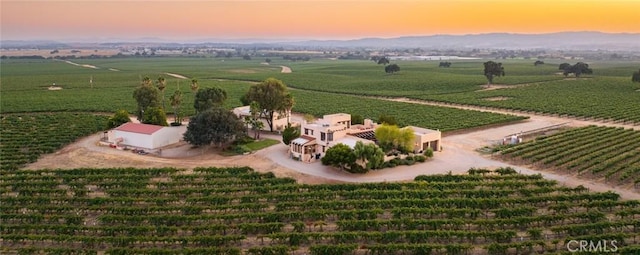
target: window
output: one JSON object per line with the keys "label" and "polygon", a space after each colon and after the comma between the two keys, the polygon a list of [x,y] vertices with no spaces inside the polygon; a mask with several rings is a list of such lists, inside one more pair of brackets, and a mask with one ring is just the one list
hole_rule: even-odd
{"label": "window", "polygon": [[309,129],[306,129],[305,127],[305,132],[304,133],[305,135],[309,135]]}
{"label": "window", "polygon": [[321,132],[320,140],[323,141],[325,141],[326,137],[326,136],[325,132]]}
{"label": "window", "polygon": [[333,141],[333,133],[328,133],[327,141],[328,140],[329,141]]}

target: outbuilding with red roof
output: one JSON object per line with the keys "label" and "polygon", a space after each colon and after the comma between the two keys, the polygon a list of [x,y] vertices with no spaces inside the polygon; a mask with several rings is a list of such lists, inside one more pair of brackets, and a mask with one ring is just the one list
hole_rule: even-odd
{"label": "outbuilding with red roof", "polygon": [[132,146],[132,147],[148,149],[155,149],[178,142],[182,137],[182,133],[184,133],[184,128],[178,127],[167,127],[155,125],[138,123],[128,122],[112,130],[111,134],[109,136],[109,141],[116,142],[120,145]]}

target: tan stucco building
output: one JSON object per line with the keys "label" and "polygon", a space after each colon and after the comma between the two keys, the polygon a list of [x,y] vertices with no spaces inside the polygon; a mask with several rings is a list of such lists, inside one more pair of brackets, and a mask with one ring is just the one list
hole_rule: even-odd
{"label": "tan stucco building", "polygon": [[[337,114],[324,115],[322,118],[310,123],[306,122],[301,123],[301,136],[290,143],[290,154],[293,159],[309,162],[313,162],[320,159],[325,153],[327,149],[337,144],[342,143],[353,148],[358,141],[365,143],[375,143],[375,136],[374,132],[378,125],[369,119],[364,120],[364,124],[356,125],[351,125],[351,115],[344,113],[335,113]],[[433,151],[440,151],[441,145],[441,133],[440,131],[411,126],[404,128],[411,128],[415,133],[414,153],[421,153],[428,148],[432,148]]]}

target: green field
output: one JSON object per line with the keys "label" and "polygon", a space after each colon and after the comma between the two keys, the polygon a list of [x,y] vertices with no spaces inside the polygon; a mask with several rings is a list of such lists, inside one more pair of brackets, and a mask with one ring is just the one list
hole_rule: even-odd
{"label": "green field", "polygon": [[640,132],[629,129],[590,126],[571,130],[548,136],[540,137],[532,141],[503,149],[501,153],[510,159],[516,158],[543,164],[543,168],[557,168],[570,172],[576,172],[590,179],[597,179],[607,183],[622,184],[640,184]]}
{"label": "green field", "polygon": [[[88,64],[96,66],[101,69],[84,68],[53,60],[11,60],[2,62],[2,91],[3,99],[0,103],[2,113],[23,112],[75,111],[112,112],[118,109],[124,109],[134,113],[135,105],[132,95],[134,88],[139,85],[141,77],[147,76],[154,80],[161,75],[167,79],[166,97],[179,87],[185,97],[181,111],[189,116],[194,113],[192,104],[194,94],[189,88],[190,80],[173,78],[164,73],[175,73],[198,79],[200,87],[220,86],[227,91],[229,99],[225,102],[228,108],[241,105],[239,99],[248,89],[251,83],[243,80],[260,81],[270,77],[286,78],[297,73],[284,74],[280,73],[280,67],[268,66],[255,61],[233,60],[222,60],[207,58],[148,58],[150,59],[74,60],[79,64]],[[519,117],[429,106],[415,105],[372,99],[361,99],[333,93],[316,93],[304,90],[293,90],[292,93],[296,99],[295,111],[320,116],[327,113],[346,112],[363,116],[376,120],[381,114],[389,114],[394,116],[404,125],[414,125],[447,131],[512,121],[523,119]],[[52,83],[62,87],[62,90],[47,90]],[[321,77],[301,70],[299,76]],[[323,66],[331,62],[323,62],[316,65]],[[88,82],[93,77],[93,86]],[[356,62],[356,66],[364,64]],[[345,61],[343,65],[351,62]],[[315,63],[304,63],[311,65]]]}
{"label": "green field", "polygon": [[2,132],[0,138],[0,170],[16,170],[20,168],[25,164],[34,162],[38,159],[40,155],[54,152],[66,145],[82,137],[90,135],[105,129],[108,116],[102,116],[83,113],[69,113],[39,114],[27,113],[25,114],[4,114],[0,119],[0,125]]}
{"label": "green field", "polygon": [[[436,61],[396,61],[401,67],[401,72],[391,75],[385,74],[382,66],[370,61],[313,59],[308,62],[291,62],[276,58],[270,65],[261,64],[262,60],[223,59],[199,57],[167,57],[162,58],[126,58],[73,60],[79,64],[95,65],[100,69],[84,68],[53,60],[5,60],[1,61],[2,75],[2,99],[0,112],[58,111],[86,111],[111,112],[121,107],[132,111],[135,107],[131,95],[141,78],[147,76],[154,80],[161,75],[167,79],[167,95],[179,86],[186,96],[185,102],[190,102],[193,95],[188,86],[190,82],[171,77],[164,73],[174,73],[198,79],[201,87],[220,86],[230,92],[228,107],[240,105],[238,99],[250,84],[241,81],[260,81],[270,77],[281,79],[290,87],[310,91],[320,91],[344,94],[411,98],[542,112],[640,123],[640,85],[631,83],[630,77],[640,64],[635,62],[589,62],[594,74],[578,79],[567,79],[558,73],[558,64],[566,61],[554,60],[540,66],[534,66],[531,60],[502,60],[507,76],[496,78],[494,82],[508,89],[480,91],[486,83],[482,70],[482,60],[455,60],[450,68],[439,68]],[[305,112],[312,106],[298,99],[298,111]],[[280,64],[292,67],[293,73],[280,73]],[[58,91],[50,91],[46,88],[54,82],[64,88]],[[330,111],[339,112],[342,106],[333,102]],[[186,105],[183,109],[187,115],[193,113],[192,107]],[[88,81],[92,76],[94,83],[92,89]],[[493,102],[492,98],[506,98]]]}
{"label": "green field", "polygon": [[174,168],[146,169],[93,169],[0,171],[0,236],[0,252],[26,254],[166,254],[407,254],[530,254],[567,252],[567,244],[574,240],[602,241],[615,242],[617,254],[638,254],[640,201],[620,201],[618,194],[589,192],[583,187],[571,188],[563,187],[538,175],[529,176],[514,174],[418,176],[414,182],[396,183],[310,185],[295,184],[295,180],[255,172],[248,168],[197,168],[190,172]]}

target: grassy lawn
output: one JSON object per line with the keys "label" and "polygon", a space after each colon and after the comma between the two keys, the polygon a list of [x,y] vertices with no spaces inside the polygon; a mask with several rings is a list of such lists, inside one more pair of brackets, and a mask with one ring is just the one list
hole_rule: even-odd
{"label": "grassy lawn", "polygon": [[243,145],[245,146],[249,149],[253,151],[255,151],[263,149],[273,145],[279,144],[281,142],[280,141],[272,139],[264,138],[266,139],[263,139],[256,141]]}

